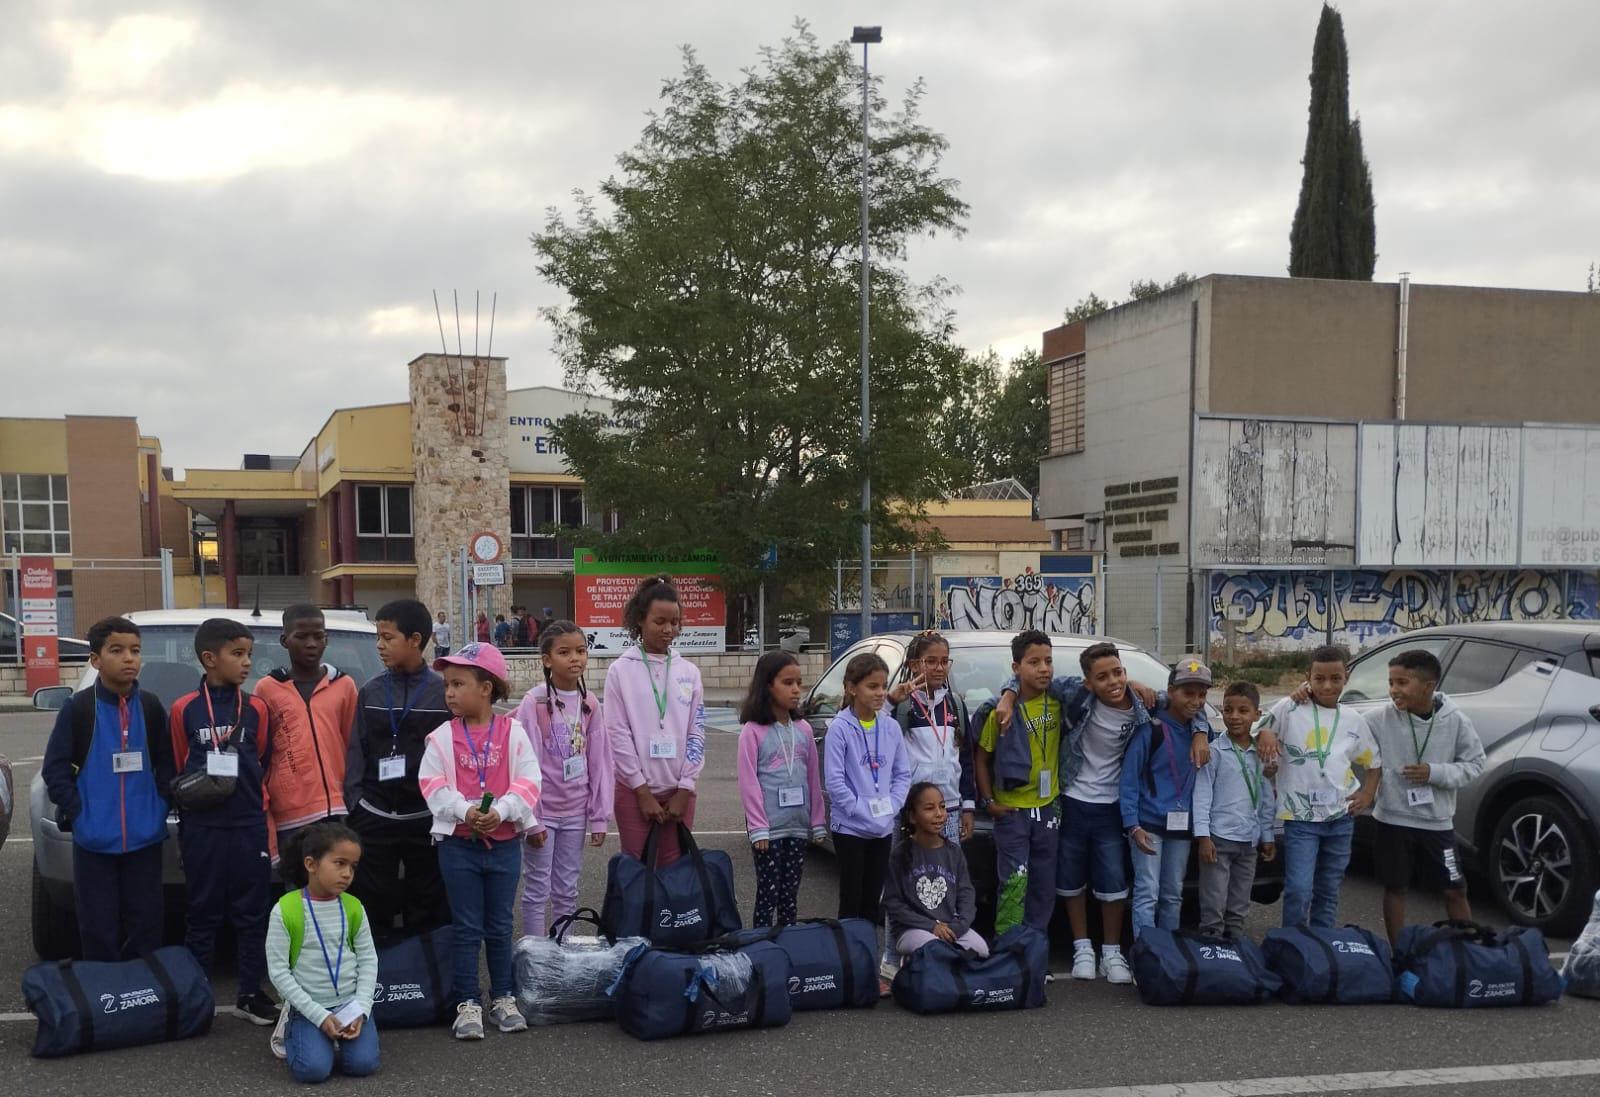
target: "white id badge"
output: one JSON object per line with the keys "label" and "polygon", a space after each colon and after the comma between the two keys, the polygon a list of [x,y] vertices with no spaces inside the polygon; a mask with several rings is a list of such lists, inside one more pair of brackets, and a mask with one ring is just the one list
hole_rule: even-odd
{"label": "white id badge", "polygon": [[357,1002],[352,1001],[333,1011],[333,1017],[341,1026],[347,1028],[358,1019],[366,1015]]}
{"label": "white id badge", "polygon": [[1176,831],[1183,832],[1189,830],[1190,822],[1190,812],[1173,810],[1167,813],[1166,827],[1168,831]]}
{"label": "white id badge", "polygon": [[586,756],[576,755],[563,759],[563,779],[568,782],[582,780],[587,777],[587,765]]}
{"label": "white id badge", "polygon": [[652,759],[673,759],[677,757],[677,745],[675,740],[671,738],[651,738],[648,755]]}
{"label": "white id badge", "polygon": [[144,756],[142,752],[136,751],[114,752],[112,756],[113,774],[136,773],[144,770]]}
{"label": "white id badge", "polygon": [[1038,796],[1041,798],[1050,798],[1052,789],[1052,771],[1049,769],[1041,769],[1039,773],[1038,782]]}
{"label": "white id badge", "polygon": [[1435,798],[1433,789],[1429,786],[1415,786],[1407,789],[1407,798],[1409,806],[1420,806],[1432,804]]}
{"label": "white id badge", "polygon": [[237,753],[229,752],[208,751],[206,763],[208,775],[219,777],[237,777],[239,772],[239,757]]}
{"label": "white id badge", "polygon": [[805,801],[805,789],[800,786],[780,787],[778,794],[779,807],[795,807],[803,805]]}
{"label": "white id badge", "polygon": [[380,783],[405,778],[406,762],[405,757],[400,755],[394,755],[379,759],[378,774]]}
{"label": "white id badge", "polygon": [[1338,795],[1335,790],[1328,788],[1317,788],[1311,790],[1309,796],[1312,806],[1332,807],[1338,803]]}
{"label": "white id badge", "polygon": [[887,817],[894,813],[892,801],[889,797],[877,797],[869,799],[868,803],[870,814],[875,818]]}

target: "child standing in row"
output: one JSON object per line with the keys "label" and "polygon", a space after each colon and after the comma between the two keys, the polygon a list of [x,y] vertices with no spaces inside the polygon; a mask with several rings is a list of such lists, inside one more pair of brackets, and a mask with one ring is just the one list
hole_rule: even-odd
{"label": "child standing in row", "polygon": [[504,1033],[523,1031],[527,1025],[516,1004],[513,971],[514,906],[521,866],[519,834],[533,822],[542,784],[539,763],[530,736],[514,719],[494,713],[493,705],[508,696],[506,661],[495,646],[470,643],[434,665],[444,676],[446,702],[454,718],[428,735],[419,769],[419,786],[432,813],[439,863],[453,917],[453,994],[458,1004],[452,1034],[460,1040],[484,1038],[478,967],[480,946],[486,951],[491,993],[490,1020]]}
{"label": "child standing in row", "polygon": [[740,715],[742,723],[739,746],[738,778],[755,865],[757,891],[752,926],[786,926],[797,921],[797,898],[803,872],[807,840],[821,841],[826,835],[826,811],[823,802],[817,756],[810,725],[797,715],[803,687],[798,659],[788,652],[771,651],[759,658]]}
{"label": "child standing in row", "polygon": [[[675,658],[670,648],[682,629],[679,595],[667,575],[645,579],[624,607],[624,624],[637,643],[611,664],[605,679],[603,716],[615,763],[616,779],[614,810],[622,851],[641,858],[652,826],[677,823],[693,829],[696,784],[705,762],[705,710],[700,672],[692,662]],[[676,825],[662,826],[657,846],[657,865],[672,864],[680,855]]]}
{"label": "child standing in row", "polygon": [[571,621],[556,621],[541,632],[539,644],[545,682],[524,696],[515,718],[533,740],[542,780],[539,817],[525,837],[523,850],[522,933],[543,937],[547,928],[546,908],[553,920],[576,911],[584,842],[599,848],[604,842],[613,803],[615,775],[599,704],[588,696],[583,676],[587,665],[587,641],[584,632]]}
{"label": "child standing in row", "polygon": [[[355,832],[340,822],[325,822],[299,829],[280,850],[280,873],[291,887],[269,914],[266,942],[267,973],[283,1001],[288,1022],[282,1051],[293,1077],[301,1083],[319,1083],[331,1076],[336,1062],[346,1076],[369,1076],[379,1068],[378,1034],[370,1019],[377,978],[377,953],[364,908],[348,891],[360,860],[361,844]],[[314,934],[315,947],[306,947]]]}
{"label": "child standing in row", "polygon": [[899,821],[900,841],[891,855],[882,901],[888,919],[890,935],[900,956],[908,956],[936,939],[987,957],[988,945],[972,927],[975,911],[975,892],[961,847],[946,837],[947,812],[941,787],[924,781],[911,787]]}
{"label": "child standing in row", "polygon": [[1200,864],[1199,877],[1200,931],[1214,935],[1242,933],[1250,905],[1259,847],[1261,860],[1271,862],[1276,854],[1274,834],[1275,794],[1250,734],[1260,714],[1258,689],[1248,681],[1231,682],[1224,693],[1222,715],[1227,737],[1216,742],[1206,765],[1198,772],[1193,799],[1194,827]]}

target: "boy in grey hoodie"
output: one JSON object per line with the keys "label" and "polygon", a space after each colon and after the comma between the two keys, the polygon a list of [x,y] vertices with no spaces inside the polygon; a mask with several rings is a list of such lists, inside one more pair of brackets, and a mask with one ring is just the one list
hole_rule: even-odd
{"label": "boy in grey hoodie", "polygon": [[1436,656],[1423,650],[1406,650],[1389,661],[1389,689],[1392,705],[1365,715],[1385,766],[1373,811],[1379,831],[1374,852],[1376,875],[1384,888],[1383,915],[1390,942],[1395,943],[1405,923],[1406,893],[1413,880],[1424,874],[1443,889],[1449,918],[1470,921],[1471,914],[1453,830],[1457,791],[1480,776],[1485,762],[1485,752],[1471,720],[1446,697],[1436,692],[1442,669]]}

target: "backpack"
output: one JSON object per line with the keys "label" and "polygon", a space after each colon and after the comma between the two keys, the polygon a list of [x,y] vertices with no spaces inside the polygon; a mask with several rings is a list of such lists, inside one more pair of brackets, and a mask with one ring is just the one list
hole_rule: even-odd
{"label": "backpack", "polygon": [[[286,893],[278,899],[277,908],[282,918],[289,938],[289,964],[291,971],[296,965],[304,942],[306,923],[303,891],[297,889]],[[340,902],[343,907],[347,929],[347,945],[354,950],[357,935],[364,918],[364,909],[358,900],[346,892],[340,895]]]}
{"label": "backpack", "polygon": [[[80,770],[87,759],[95,727],[97,698],[96,687],[92,685],[72,695],[71,703],[71,758],[75,773]],[[158,697],[141,689],[137,692],[142,707],[147,749],[155,762],[158,742],[166,742],[170,754],[170,738],[167,734],[167,714]]]}

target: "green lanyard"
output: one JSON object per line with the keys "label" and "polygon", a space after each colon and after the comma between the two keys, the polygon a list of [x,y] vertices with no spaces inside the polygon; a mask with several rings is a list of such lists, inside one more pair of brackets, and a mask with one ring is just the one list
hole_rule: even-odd
{"label": "green lanyard", "polygon": [[661,688],[657,688],[652,668],[647,654],[641,648],[640,653],[645,662],[647,674],[658,711],[658,715],[663,725],[668,705],[668,688],[670,681],[670,667],[672,655],[670,649],[666,655],[664,667],[663,682]]}
{"label": "green lanyard", "polygon": [[1243,779],[1252,803],[1252,808],[1258,807],[1261,793],[1261,785],[1264,778],[1258,771],[1253,779],[1250,770],[1245,761],[1245,752],[1239,750],[1230,740],[1227,747],[1235,757],[1239,765]]}
{"label": "green lanyard", "polygon": [[1322,741],[1322,731],[1320,723],[1320,707],[1313,701],[1313,715],[1314,725],[1321,747],[1312,751],[1318,761],[1319,770],[1325,772],[1325,763],[1331,752],[1332,746],[1337,734],[1341,710],[1336,705],[1333,723],[1325,741]]}
{"label": "green lanyard", "polygon": [[1419,747],[1417,743],[1414,718],[1408,710],[1407,714],[1411,737],[1416,754],[1418,765],[1422,764],[1424,754],[1429,744],[1434,727],[1434,713],[1426,718],[1427,732]]}

